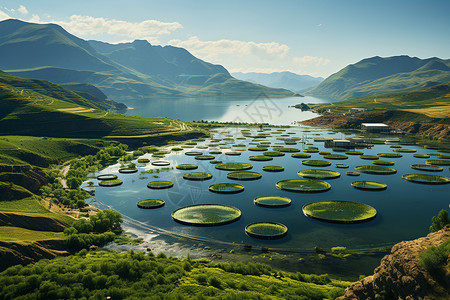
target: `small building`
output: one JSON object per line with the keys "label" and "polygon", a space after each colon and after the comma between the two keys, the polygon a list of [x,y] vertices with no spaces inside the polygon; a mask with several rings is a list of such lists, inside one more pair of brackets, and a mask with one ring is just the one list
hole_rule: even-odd
{"label": "small building", "polygon": [[351,113],[355,113],[364,112],[368,110],[365,108],[350,108],[349,111]]}
{"label": "small building", "polygon": [[384,132],[388,132],[390,131],[390,127],[387,125],[383,123],[362,123],[361,125],[361,129],[367,132],[376,133]]}

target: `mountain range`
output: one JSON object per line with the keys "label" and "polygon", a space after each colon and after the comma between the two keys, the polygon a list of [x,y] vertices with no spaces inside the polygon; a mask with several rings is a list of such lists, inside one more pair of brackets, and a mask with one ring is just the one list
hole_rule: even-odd
{"label": "mountain range", "polygon": [[291,72],[286,71],[282,72],[264,73],[251,72],[245,73],[239,72],[235,72],[231,74],[233,76],[238,79],[247,81],[275,88],[282,88],[286,89],[291,90],[298,93],[302,92],[315,86],[322,82],[325,79],[321,77],[314,77],[307,75],[301,75]]}
{"label": "mountain range", "polygon": [[402,56],[396,56],[384,58],[377,56],[370,58],[364,59],[354,64],[349,65],[329,77],[318,85],[307,92],[307,95],[330,98],[337,100],[345,100],[360,97],[392,92],[413,90],[433,86],[450,80],[450,60],[446,60],[434,57],[426,59],[421,59],[416,57]]}
{"label": "mountain range", "polygon": [[158,96],[221,96],[254,97],[262,93],[272,97],[294,96],[294,92],[284,89],[276,89],[235,79],[229,73],[224,67],[206,62],[197,58],[184,49],[170,46],[154,46],[146,41],[138,40],[131,43],[112,44],[96,41],[87,41],[72,35],[56,24],[36,24],[11,19],[0,22],[0,69],[21,77],[45,79],[58,84],[77,83],[87,83],[96,86],[109,98],[122,101],[130,99],[148,98]]}

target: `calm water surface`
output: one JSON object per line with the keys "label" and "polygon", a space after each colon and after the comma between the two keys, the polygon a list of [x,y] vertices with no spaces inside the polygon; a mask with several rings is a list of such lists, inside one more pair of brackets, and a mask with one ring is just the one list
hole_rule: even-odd
{"label": "calm water surface", "polygon": [[[167,155],[164,159],[171,163],[172,170],[151,174],[140,174],[147,169],[159,169],[148,164],[138,166],[140,172],[133,174],[119,174],[117,165],[105,169],[100,173],[116,173],[123,182],[121,186],[108,188],[96,187],[96,200],[137,221],[181,234],[196,236],[233,243],[247,243],[278,248],[310,249],[315,246],[327,248],[335,246],[345,246],[349,248],[364,248],[388,245],[404,240],[413,239],[427,234],[431,218],[449,205],[450,185],[425,185],[412,183],[402,180],[401,175],[411,173],[428,173],[411,169],[411,164],[425,163],[425,159],[414,158],[412,153],[403,153],[403,158],[386,158],[396,163],[393,167],[399,172],[393,175],[378,175],[362,174],[358,177],[346,176],[345,171],[354,171],[355,166],[372,164],[370,160],[363,160],[358,156],[348,155],[348,160],[331,160],[332,166],[323,169],[335,170],[341,173],[341,178],[328,180],[332,187],[329,191],[315,194],[290,192],[277,189],[275,185],[278,181],[286,179],[299,179],[297,171],[314,168],[301,165],[301,159],[292,158],[288,152],[284,157],[274,157],[272,161],[265,162],[249,161],[248,157],[262,153],[245,150],[240,156],[215,155],[216,159],[226,162],[245,162],[253,164],[253,170],[262,174],[262,178],[255,181],[234,181],[226,178],[227,171],[216,170],[208,161],[200,161],[183,153],[194,150],[208,154],[210,149],[197,149],[193,148]],[[347,200],[368,204],[377,209],[378,215],[374,220],[361,224],[330,224],[311,219],[303,215],[302,206],[308,203],[321,200]],[[234,223],[222,226],[204,228],[181,225],[172,220],[171,214],[174,210],[188,205],[209,203],[235,206],[242,211],[242,218]],[[290,137],[302,138],[306,142],[318,147],[320,151],[334,151],[324,148],[323,142],[313,142],[316,137],[344,137],[343,133],[334,133],[324,129],[299,126],[293,126],[284,132],[270,130],[271,136],[263,140],[272,142],[269,150],[278,143],[282,143],[288,132]],[[267,241],[250,238],[245,234],[244,229],[247,224],[261,221],[281,222],[289,228],[288,235],[280,240]],[[234,102],[230,100],[221,114],[213,104],[201,105],[197,103],[193,107],[208,107],[199,113],[199,118],[189,116],[184,119],[213,118],[214,113],[217,119],[229,118],[241,114],[245,102],[241,99]],[[221,141],[219,146],[223,152],[230,151],[233,144],[245,144],[247,148],[258,142],[248,137],[243,137],[239,128],[217,129],[213,137],[220,139],[234,137],[236,141]],[[256,196],[277,195],[292,198],[292,205],[286,208],[272,209],[255,206],[252,201]],[[213,179],[202,182],[187,181],[182,178],[183,174],[190,171],[176,170],[175,166],[184,163],[194,163],[200,167],[195,171],[212,173]],[[237,182],[245,186],[245,192],[225,195],[209,192],[208,188],[212,183]],[[274,117],[275,122],[292,122],[291,111],[297,117],[302,112],[286,106],[305,101],[300,98],[290,99],[279,99],[278,105],[285,108],[282,114],[287,117]],[[350,186],[351,182],[360,180],[380,181],[388,185],[387,190],[377,192],[357,190]],[[136,206],[136,202],[149,198],[159,198],[165,201],[166,205],[160,209],[148,210],[140,209]],[[166,190],[151,190],[146,187],[147,183],[154,180],[169,180],[174,182],[174,187]],[[383,144],[362,150],[365,154],[390,153],[394,150],[388,145]],[[270,173],[262,171],[264,165],[283,165],[286,171],[279,173]],[[437,151],[409,145],[402,147],[415,149],[421,154]],[[302,149],[312,146],[299,143],[287,146]],[[350,169],[337,169],[335,163],[349,164]],[[449,167],[444,167],[444,171],[436,174],[450,177]],[[311,159],[323,159],[318,153],[311,153]],[[199,142],[196,146],[206,146],[212,143],[208,140],[204,142]],[[240,103],[241,111],[231,103]],[[258,130],[254,127],[251,134],[256,135]],[[148,153],[145,157],[155,160]],[[167,117],[176,118],[172,114]],[[153,178],[153,174],[160,178]]]}
{"label": "calm water surface", "polygon": [[237,122],[259,123],[282,124],[286,125],[290,124],[294,121],[300,121],[313,118],[318,115],[308,111],[303,112],[290,106],[302,103],[316,103],[329,102],[325,100],[308,96],[302,97],[275,98],[269,98],[262,95],[253,99],[231,98],[176,98],[172,99],[168,98],[155,98],[125,103],[132,108],[125,113],[140,116],[155,117],[160,116],[185,121],[202,120],[226,122],[232,121]]}

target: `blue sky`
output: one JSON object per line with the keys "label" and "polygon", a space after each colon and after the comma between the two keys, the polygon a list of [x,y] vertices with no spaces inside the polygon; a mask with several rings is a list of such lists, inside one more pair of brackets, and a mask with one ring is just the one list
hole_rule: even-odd
{"label": "blue sky", "polygon": [[80,0],[76,1],[58,0],[7,0],[0,1],[0,20],[11,17],[28,21],[46,23],[58,23],[71,33],[85,39],[95,39],[113,43],[145,38],[153,44],[165,45],[169,44],[185,48],[198,57],[210,62],[224,65],[230,71],[244,71],[268,72],[289,70],[296,73],[327,77],[347,65],[368,57],[377,56],[409,55],[422,58],[437,57],[448,59],[450,55],[450,0],[417,1],[413,0],[330,0],[326,1],[316,0],[269,1],[261,0],[238,1],[170,0],[162,1],[140,0],[117,1],[111,0]]}

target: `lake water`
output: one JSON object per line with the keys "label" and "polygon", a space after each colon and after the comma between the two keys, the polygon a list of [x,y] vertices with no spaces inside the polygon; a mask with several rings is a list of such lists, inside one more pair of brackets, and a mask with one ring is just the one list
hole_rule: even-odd
{"label": "lake water", "polygon": [[260,96],[248,99],[238,98],[222,98],[218,97],[204,98],[151,98],[151,99],[128,102],[126,104],[134,109],[127,110],[126,114],[141,116],[154,117],[160,116],[185,121],[202,120],[226,122],[268,123],[277,125],[281,124],[288,125],[295,121],[301,121],[318,116],[310,111],[302,111],[291,106],[302,103],[318,103],[329,102],[326,100],[308,96],[302,97],[276,98],[270,98],[262,94]]}
{"label": "lake water", "polygon": [[[230,243],[247,244],[285,249],[312,249],[315,245],[324,248],[340,246],[356,249],[378,247],[427,235],[432,218],[442,209],[448,209],[450,190],[450,185],[428,185],[411,183],[402,179],[403,174],[431,174],[411,169],[411,164],[425,163],[425,159],[413,157],[413,153],[403,153],[403,158],[387,158],[395,163],[397,174],[389,175],[362,174],[358,177],[346,176],[345,171],[353,171],[358,165],[372,165],[371,161],[350,154],[346,160],[329,160],[333,165],[322,169],[336,170],[342,174],[339,178],[326,181],[332,185],[331,190],[321,193],[295,193],[277,189],[275,185],[278,181],[286,179],[300,179],[297,171],[315,168],[302,165],[300,159],[292,158],[289,153],[282,157],[274,157],[272,161],[262,162],[248,160],[250,156],[263,154],[245,149],[240,156],[227,156],[224,152],[233,150],[233,144],[245,144],[247,149],[260,141],[242,135],[241,128],[215,129],[214,138],[221,139],[218,147],[223,153],[214,157],[225,162],[243,162],[253,164],[253,170],[262,174],[262,178],[254,181],[235,181],[226,178],[227,171],[218,170],[208,161],[197,160],[183,153],[194,150],[207,154],[212,149],[188,149],[167,155],[164,159],[170,162],[171,170],[157,173],[156,169],[161,169],[150,164],[138,165],[139,172],[134,174],[118,174],[118,165],[105,169],[100,173],[116,173],[124,183],[119,187],[96,187],[96,200],[103,205],[115,209],[126,217],[146,225],[158,227],[180,235],[193,236]],[[321,200],[347,200],[372,205],[379,212],[375,220],[359,224],[333,224],[310,219],[302,214],[302,205]],[[178,208],[195,204],[224,204],[239,208],[243,215],[238,221],[228,225],[212,227],[195,227],[178,224],[172,220],[171,213]],[[220,102],[223,111],[210,103],[203,103],[176,100],[176,110],[189,109],[188,116],[180,119],[207,119],[228,120],[242,114],[243,107],[250,107],[250,103],[243,100]],[[270,152],[277,142],[283,144],[284,135],[301,139],[304,143],[286,146],[302,149],[312,146],[318,147],[320,151],[334,152],[324,147],[323,142],[315,142],[313,138],[324,137],[344,138],[344,134],[326,129],[301,126],[293,126],[284,132],[273,129],[264,132],[272,134],[263,140],[271,143]],[[287,236],[275,241],[260,240],[246,236],[244,229],[247,224],[261,221],[280,222],[289,228]],[[277,99],[277,105],[284,108],[281,113],[272,119],[273,123],[291,123],[304,115],[300,111],[286,106],[307,101],[303,98]],[[274,209],[255,206],[253,200],[256,196],[276,195],[291,198],[292,206]],[[175,169],[176,164],[192,163],[200,166],[195,172],[210,172],[214,178],[203,182],[183,180],[182,175],[188,172]],[[240,183],[245,187],[244,192],[237,194],[218,194],[208,191],[210,184],[226,182]],[[361,180],[377,181],[388,184],[387,190],[377,192],[358,190],[351,187],[351,182]],[[140,209],[135,205],[138,201],[149,198],[157,198],[165,200],[165,206],[158,209]],[[147,183],[155,180],[168,180],[174,183],[173,188],[162,190],[147,189]],[[394,149],[385,143],[368,149],[360,150],[367,154],[392,153]],[[279,165],[285,168],[284,172],[270,173],[261,170],[265,165]],[[409,145],[402,147],[415,149],[418,155],[437,151]],[[168,103],[166,116],[176,118],[177,112],[171,110]],[[436,174],[450,177],[449,167],[444,167],[444,171]],[[348,164],[349,169],[339,169],[334,166],[339,163]],[[209,139],[193,147],[207,146],[213,143]],[[311,159],[323,159],[319,153],[311,153]],[[154,169],[154,174],[140,174],[148,169]],[[253,136],[259,133],[257,128],[250,128]],[[204,109],[195,116],[195,107]],[[144,113],[142,108],[136,108],[136,112]],[[231,136],[235,141],[222,140]],[[153,115],[163,115],[163,109]],[[153,161],[159,159],[144,155]]]}

